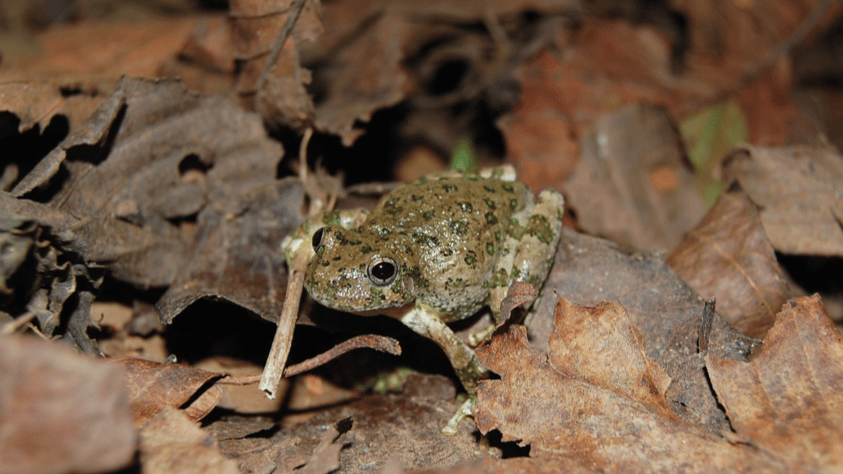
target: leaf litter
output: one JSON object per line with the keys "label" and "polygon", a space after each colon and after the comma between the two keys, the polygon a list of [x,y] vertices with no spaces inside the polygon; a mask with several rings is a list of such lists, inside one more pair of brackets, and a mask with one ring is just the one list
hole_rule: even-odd
{"label": "leaf litter", "polygon": [[[72,405],[71,414],[117,424],[104,430],[120,435],[83,445],[54,441],[74,454],[40,447],[35,456],[23,445],[35,435],[4,438],[1,452],[19,461],[12,471],[77,472],[130,469],[148,472],[401,472],[412,469],[440,472],[592,472],[596,470],[693,471],[823,471],[840,469],[840,337],[817,297],[787,300],[800,294],[776,261],[776,252],[836,256],[835,153],[815,149],[744,146],[726,156],[721,174],[737,184],[706,216],[672,122],[732,93],[747,119],[751,143],[783,144],[789,78],[780,66],[779,46],[804,18],[810,27],[828,26],[836,10],[825,2],[792,2],[767,11],[729,6],[715,22],[708,16],[718,5],[682,5],[636,12],[599,5],[588,10],[573,1],[436,3],[391,2],[231,1],[228,17],[160,18],[146,25],[77,22],[37,34],[47,53],[41,60],[0,64],[0,140],[14,140],[27,152],[0,162],[3,253],[0,329],[5,334],[30,330],[97,353],[97,342],[127,334],[91,316],[91,302],[99,288],[131,305],[139,322],[153,301],[166,324],[195,307],[226,313],[225,305],[197,306],[200,299],[229,302],[271,322],[279,319],[287,272],[277,243],[305,218],[303,184],[285,175],[284,149],[301,145],[288,137],[313,127],[314,163],[331,139],[356,151],[375,132],[381,110],[401,110],[394,136],[433,151],[450,150],[461,136],[486,145],[485,125],[500,131],[506,153],[534,188],[563,187],[575,212],[567,224],[619,241],[621,245],[566,229],[551,274],[526,328],[508,320],[477,353],[496,376],[482,383],[475,425],[463,423],[456,438],[442,438],[438,431],[457,406],[453,382],[442,376],[405,376],[401,394],[380,395],[323,383],[314,374],[302,379],[306,398],[338,389],[334,406],[306,405],[285,392],[288,412],[249,413],[233,399],[220,408],[223,384],[250,378],[226,374],[240,363],[216,353],[213,373],[183,364],[123,359],[82,375],[56,357],[27,372],[25,358],[6,356],[0,391],[13,394],[11,405],[0,405],[0,432],[68,430],[73,422],[22,408],[58,405],[46,387],[64,380],[60,394],[75,400],[104,383],[111,388]],[[318,373],[330,379],[377,370],[371,351],[336,356],[344,338],[368,348],[405,346],[404,355],[436,360],[435,351],[387,324],[337,316],[355,330],[309,340],[297,329],[300,368],[311,370],[325,359],[337,358]],[[298,322],[337,328],[306,299]],[[513,288],[505,312],[535,297],[531,288]],[[185,80],[117,78],[133,73],[182,76]],[[17,350],[28,356],[53,352],[43,343]],[[168,329],[147,324],[146,334],[168,341]],[[481,164],[494,160],[494,147],[476,149]],[[20,335],[4,336],[0,350],[15,348]],[[106,56],[93,38],[116,39]],[[169,345],[150,352],[182,354],[187,348]],[[390,140],[377,139],[376,150],[394,153]],[[307,189],[308,196],[340,194],[333,189]],[[230,101],[187,90],[228,93]],[[454,328],[464,336],[483,321]],[[392,338],[357,339],[382,330]],[[230,335],[244,323],[231,318]],[[687,28],[672,22],[686,14]],[[462,71],[441,83],[446,71]],[[133,407],[136,427],[127,429]]]}

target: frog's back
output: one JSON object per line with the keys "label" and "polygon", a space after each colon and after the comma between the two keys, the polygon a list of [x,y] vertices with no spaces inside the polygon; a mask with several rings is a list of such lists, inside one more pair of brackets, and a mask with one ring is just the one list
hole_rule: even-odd
{"label": "frog's back", "polygon": [[415,255],[418,267],[405,269],[416,281],[416,299],[449,314],[452,319],[459,319],[475,312],[483,305],[493,280],[496,263],[501,254],[509,251],[503,247],[508,217],[532,203],[532,193],[523,183],[495,178],[450,175],[446,176],[425,178],[401,187],[384,197],[367,219],[368,227],[386,239],[398,242]]}

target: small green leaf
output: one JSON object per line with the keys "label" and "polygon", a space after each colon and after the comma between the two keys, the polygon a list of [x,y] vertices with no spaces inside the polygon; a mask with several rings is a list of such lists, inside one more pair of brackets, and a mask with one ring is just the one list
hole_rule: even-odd
{"label": "small green leaf", "polygon": [[740,108],[733,100],[713,106],[683,120],[679,127],[687,148],[688,156],[695,168],[698,179],[698,186],[705,201],[710,207],[724,190],[724,185],[713,178],[712,172],[717,163],[724,155],[738,144],[748,140],[748,128],[746,120]]}
{"label": "small green leaf", "polygon": [[453,150],[449,169],[460,171],[466,171],[476,169],[478,166],[476,154],[471,141],[468,137],[463,136],[458,138]]}

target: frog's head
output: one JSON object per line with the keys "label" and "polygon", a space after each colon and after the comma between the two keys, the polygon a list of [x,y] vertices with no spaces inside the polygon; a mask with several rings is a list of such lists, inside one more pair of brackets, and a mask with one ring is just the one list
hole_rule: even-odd
{"label": "frog's head", "polygon": [[348,230],[336,225],[329,225],[318,230],[313,236],[312,243],[315,254],[308,265],[305,274],[305,286],[309,294],[320,303],[329,307],[355,313],[365,313],[405,306],[413,301],[413,280],[407,266],[407,254],[391,239],[383,238],[356,230]]}

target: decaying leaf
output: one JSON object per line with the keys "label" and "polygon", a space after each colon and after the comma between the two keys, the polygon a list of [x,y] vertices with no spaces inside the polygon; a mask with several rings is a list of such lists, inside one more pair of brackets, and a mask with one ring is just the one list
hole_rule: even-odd
{"label": "decaying leaf", "polygon": [[843,158],[835,149],[804,146],[779,148],[769,148],[747,145],[735,150],[721,161],[721,171],[723,179],[727,183],[735,181],[758,208],[762,225],[773,246],[777,251],[788,254],[832,256],[843,256],[843,236],[840,225],[843,220]]}
{"label": "decaying leaf", "polygon": [[270,321],[278,321],[283,303],[287,281],[287,271],[279,243],[304,219],[300,207],[303,197],[302,189],[297,180],[287,179],[255,189],[239,203],[243,209],[235,216],[214,207],[206,207],[198,217],[198,232],[195,247],[188,263],[182,268],[172,284],[155,306],[165,323],[169,323],[182,311],[198,299],[204,297],[216,297],[239,305]]}
{"label": "decaying leaf", "polygon": [[662,110],[647,106],[633,106],[597,119],[593,129],[583,141],[583,154],[578,167],[567,188],[570,205],[576,210],[579,224],[590,233],[606,237],[623,244],[646,250],[671,249],[681,240],[683,233],[695,225],[705,212],[703,203],[695,188],[693,175],[684,158],[679,135],[666,113]]}
{"label": "decaying leaf", "polygon": [[161,74],[163,65],[174,58],[192,34],[196,33],[209,18],[173,15],[166,17],[152,18],[142,22],[91,21],[56,24],[42,32],[38,38],[44,53],[42,57],[26,65],[26,69],[30,74],[44,76],[70,74],[102,77],[113,81],[124,75],[139,77],[154,77]]}
{"label": "decaying leaf", "polygon": [[313,122],[313,101],[306,88],[311,82],[310,71],[302,67],[299,55],[299,41],[314,41],[322,31],[320,0],[237,0],[231,2],[230,13],[232,20],[235,58],[242,63],[238,87],[238,91],[248,109],[257,110],[274,127],[284,126],[299,130],[304,129]]}
{"label": "decaying leaf", "polygon": [[195,421],[200,420],[214,408],[222,393],[220,388],[210,383],[221,378],[224,374],[216,374],[181,364],[167,364],[139,359],[123,359],[119,361],[126,369],[130,402],[134,424],[139,428],[143,427],[154,417],[166,407],[182,408],[189,419]]}
{"label": "decaying leaf", "polygon": [[781,463],[787,472],[837,472],[843,468],[843,338],[825,311],[818,295],[794,299],[780,313],[775,324],[767,334],[759,354],[750,362],[722,359],[710,353],[705,359],[713,387],[726,410],[734,430],[741,439],[768,457]]}
{"label": "decaying leaf", "polygon": [[276,167],[282,152],[278,144],[268,139],[258,117],[241,111],[221,98],[203,98],[188,92],[178,82],[126,79],[119,82],[112,93],[86,124],[69,137],[16,185],[12,193],[19,197],[42,197],[35,190],[59,179],[60,190],[46,199],[47,206],[77,217],[76,227],[56,229],[70,233],[86,244],[85,258],[92,262],[106,264],[116,278],[144,287],[169,284],[184,269],[190,243],[174,223],[195,215],[212,201],[223,214],[237,214],[241,197],[275,181]]}
{"label": "decaying leaf", "polygon": [[42,133],[56,116],[62,116],[67,119],[68,127],[72,130],[91,115],[111,88],[110,84],[77,80],[60,79],[39,81],[25,78],[4,75],[0,77],[0,113],[8,112],[17,118],[17,131],[22,133],[37,126]]}
{"label": "decaying leaf", "polygon": [[[367,122],[376,110],[397,104],[407,96],[411,86],[408,75],[402,62],[405,57],[407,45],[415,30],[403,15],[386,15],[373,16],[365,34],[346,39],[331,59],[331,67],[324,70],[316,78],[324,89],[316,108],[316,125],[320,130],[339,135],[345,145],[351,145],[364,131],[355,125],[357,121]],[[335,22],[344,22],[345,18],[335,18]]]}
{"label": "decaying leaf", "polygon": [[741,191],[734,191],[722,195],[715,205],[697,227],[687,233],[681,244],[674,249],[667,259],[667,263],[705,299],[716,298],[718,312],[727,318],[730,324],[740,331],[753,337],[760,337],[775,323],[775,316],[785,301],[798,294],[778,264],[774,251],[763,229],[755,207]]}
{"label": "decaying leaf", "polygon": [[496,326],[500,327],[505,321],[509,320],[514,309],[524,304],[531,303],[538,297],[539,293],[537,289],[528,283],[519,281],[512,284],[508,290],[506,297],[501,301],[501,320],[497,322]]}
{"label": "decaying leaf", "polygon": [[308,462],[323,438],[326,426],[348,418],[353,424],[350,441],[340,452],[338,473],[379,473],[388,463],[395,462],[404,469],[415,469],[454,466],[475,458],[478,454],[475,434],[470,423],[462,423],[457,434],[451,438],[441,435],[441,429],[459,406],[455,398],[455,389],[452,382],[445,377],[412,375],[408,378],[401,395],[367,395],[353,402],[321,410],[312,417],[294,427],[284,428],[265,438],[255,436],[221,441],[221,450],[231,456],[237,456],[241,467],[254,471],[272,466],[279,472],[288,472]]}
{"label": "decaying leaf", "polygon": [[223,456],[213,436],[199,428],[194,421],[188,418],[183,412],[171,407],[164,407],[140,432],[140,460],[143,474],[170,474],[174,473],[197,474],[241,474],[236,462]]}
{"label": "decaying leaf", "polygon": [[[646,355],[664,369],[672,381],[667,397],[672,410],[689,423],[705,427],[714,434],[729,431],[729,424],[708,383],[698,345],[699,331],[705,312],[704,301],[667,266],[660,254],[635,251],[604,240],[588,236],[563,228],[563,235],[553,268],[544,288],[544,295],[551,295],[553,290],[562,297],[577,304],[596,305],[606,301],[617,301],[623,306],[633,326],[641,333]],[[749,352],[753,343],[729,325],[722,316],[714,313],[708,348],[728,358],[743,359]],[[554,330],[555,298],[544,296],[536,306],[535,316],[529,326],[531,344],[539,351],[547,351],[547,340]]]}
{"label": "decaying leaf", "polygon": [[126,466],[132,461],[136,448],[136,435],[132,423],[123,369],[116,365],[78,354],[73,349],[23,336],[1,336],[0,341],[0,460],[0,474],[35,473],[91,473],[119,469]]}
{"label": "decaying leaf", "polygon": [[670,379],[657,363],[646,355],[640,333],[634,328],[622,307],[616,303],[607,303],[593,307],[575,306],[560,298],[555,319],[555,330],[550,338],[547,358],[530,347],[523,327],[513,327],[476,352],[484,366],[501,375],[501,380],[480,382],[475,419],[482,433],[497,428],[506,440],[516,440],[520,445],[531,445],[531,456],[571,458],[586,463],[593,469],[611,471],[623,470],[657,472],[706,472],[722,470],[773,469],[781,467],[751,448],[735,445],[703,428],[684,421],[673,412],[666,397]]}
{"label": "decaying leaf", "polygon": [[[32,314],[37,319],[41,332],[47,336],[64,336],[85,353],[101,354],[95,342],[87,335],[88,327],[99,327],[92,318],[90,309],[96,290],[101,286],[104,272],[100,266],[87,264],[75,242],[66,240],[67,235],[53,234],[51,224],[57,223],[44,214],[22,212],[16,201],[7,197],[5,192],[0,191],[0,244],[3,250],[0,260],[0,309],[16,317]],[[28,210],[38,209],[44,210],[42,206],[32,203]]]}

